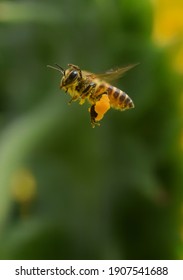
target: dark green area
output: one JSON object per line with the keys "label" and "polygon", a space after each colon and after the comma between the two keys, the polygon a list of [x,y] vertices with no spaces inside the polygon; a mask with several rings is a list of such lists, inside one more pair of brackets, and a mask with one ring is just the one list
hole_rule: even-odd
{"label": "dark green area", "polygon": [[[152,41],[153,9],[147,0],[89,1],[83,0],[53,1],[14,1],[9,4],[10,14],[6,14],[8,20],[0,21],[0,63],[1,67],[0,84],[0,259],[177,259],[181,256],[180,237],[180,208],[182,197],[183,176],[181,172],[182,162],[180,151],[180,133],[181,129],[180,110],[180,81],[170,68],[166,49],[158,48]],[[45,67],[56,62],[65,68],[70,62],[92,72],[103,72],[113,67],[137,63],[141,63],[122,78],[116,85],[129,94],[135,104],[135,109],[124,112],[112,110],[108,112],[102,121],[100,127],[91,128],[87,105],[81,106],[75,103],[68,107],[69,97],[59,90],[60,73]],[[19,204],[12,199],[10,191],[10,184],[12,173],[22,166],[30,169],[37,182],[37,197],[29,204],[27,217],[22,217]]]}

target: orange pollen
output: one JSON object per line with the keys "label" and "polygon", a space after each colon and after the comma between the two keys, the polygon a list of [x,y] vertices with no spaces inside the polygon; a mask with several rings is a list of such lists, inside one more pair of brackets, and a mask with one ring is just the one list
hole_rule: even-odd
{"label": "orange pollen", "polygon": [[100,100],[96,102],[95,107],[95,112],[98,114],[96,118],[94,119],[97,121],[101,120],[106,112],[110,109],[110,102],[109,98],[107,94],[103,94]]}

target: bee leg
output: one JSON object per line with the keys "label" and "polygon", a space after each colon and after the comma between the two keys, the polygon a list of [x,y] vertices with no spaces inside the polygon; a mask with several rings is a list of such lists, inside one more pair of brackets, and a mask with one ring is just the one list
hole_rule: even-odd
{"label": "bee leg", "polygon": [[69,66],[76,70],[80,70],[80,68],[76,65],[72,64],[68,64],[68,66]]}
{"label": "bee leg", "polygon": [[72,97],[68,103],[69,106],[72,102],[77,100],[78,98],[78,96],[76,95]]}
{"label": "bee leg", "polygon": [[95,125],[99,125],[100,127],[100,123],[96,122],[96,120],[95,120],[98,114],[96,113],[95,109],[95,105],[92,105],[90,109],[89,109],[91,121],[91,124],[94,129]]}
{"label": "bee leg", "polygon": [[85,103],[85,99],[82,98],[82,100],[81,98],[79,104],[82,105]]}
{"label": "bee leg", "polygon": [[79,68],[80,79],[82,80],[83,79],[82,74],[82,72]]}

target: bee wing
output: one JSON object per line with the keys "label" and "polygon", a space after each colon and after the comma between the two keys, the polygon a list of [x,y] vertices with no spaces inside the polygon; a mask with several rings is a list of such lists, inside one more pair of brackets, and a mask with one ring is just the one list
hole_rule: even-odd
{"label": "bee wing", "polygon": [[125,73],[137,65],[138,64],[132,64],[134,65],[129,65],[125,67],[116,69],[115,70],[113,69],[107,71],[107,72],[99,74],[89,73],[85,74],[88,76],[94,79],[96,78],[102,80],[104,80],[110,82],[118,79]]}

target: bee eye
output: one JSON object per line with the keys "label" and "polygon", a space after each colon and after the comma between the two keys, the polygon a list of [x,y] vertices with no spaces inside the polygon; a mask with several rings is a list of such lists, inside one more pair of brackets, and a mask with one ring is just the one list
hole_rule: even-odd
{"label": "bee eye", "polygon": [[78,72],[76,71],[72,71],[66,79],[65,82],[65,84],[69,84],[73,82],[77,77],[78,76]]}
{"label": "bee eye", "polygon": [[70,79],[74,79],[78,74],[77,71],[72,71],[70,75],[69,76]]}

